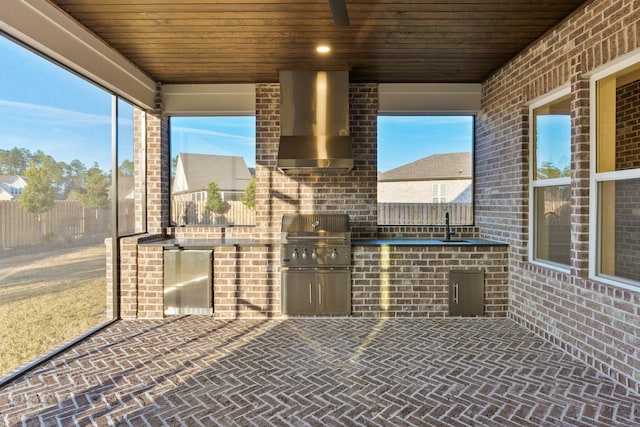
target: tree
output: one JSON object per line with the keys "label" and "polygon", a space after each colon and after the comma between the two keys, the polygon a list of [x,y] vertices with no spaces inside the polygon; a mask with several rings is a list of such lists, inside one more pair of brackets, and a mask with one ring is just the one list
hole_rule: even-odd
{"label": "tree", "polygon": [[550,179],[555,178],[566,177],[570,176],[570,167],[566,167],[562,170],[560,169],[551,162],[545,160],[537,170],[537,179]]}
{"label": "tree", "polygon": [[64,164],[64,189],[68,199],[70,199],[69,195],[72,193],[76,194],[84,192],[83,188],[85,184],[87,169],[85,165],[79,160],[75,159],[69,164]]}
{"label": "tree", "polygon": [[55,190],[44,167],[36,167],[32,160],[29,168],[24,173],[27,183],[19,200],[21,205],[27,212],[38,215],[38,219],[39,235],[42,236],[42,219],[41,214],[51,209],[55,200]]}
{"label": "tree", "polygon": [[31,155],[28,149],[15,147],[10,150],[0,150],[0,173],[11,175],[20,175],[25,174]]}
{"label": "tree", "polygon": [[252,177],[251,182],[247,186],[244,194],[241,200],[244,205],[249,209],[255,209],[256,203],[255,197],[256,183],[255,177]]}
{"label": "tree", "polygon": [[171,159],[171,167],[170,174],[171,178],[175,177],[175,173],[176,173],[179,156],[178,154]]}
{"label": "tree", "polygon": [[225,212],[229,206],[227,202],[223,200],[220,190],[215,182],[208,183],[207,192],[207,201],[205,206],[205,210],[220,214]]}
{"label": "tree", "polygon": [[119,175],[122,176],[133,176],[134,172],[134,163],[130,160],[123,160],[121,164],[118,169],[119,171]]}
{"label": "tree", "polygon": [[36,167],[32,161],[29,168],[25,172],[27,184],[19,200],[23,208],[28,212],[39,215],[47,211],[53,206],[55,199],[55,193],[54,188],[44,167]]}
{"label": "tree", "polygon": [[95,165],[87,171],[85,191],[82,197],[82,202],[84,207],[94,209],[103,209],[109,206],[109,182],[106,175]]}
{"label": "tree", "polygon": [[39,151],[32,157],[32,161],[36,162],[36,165],[43,168],[48,176],[48,178],[56,190],[64,189],[65,184],[64,173],[65,166],[64,162],[58,162],[52,157],[48,155],[44,155],[43,151]]}

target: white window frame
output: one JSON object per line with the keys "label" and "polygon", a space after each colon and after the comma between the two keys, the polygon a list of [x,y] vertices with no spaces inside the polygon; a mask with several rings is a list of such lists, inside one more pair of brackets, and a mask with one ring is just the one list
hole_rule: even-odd
{"label": "white window frame", "polygon": [[529,106],[529,158],[531,159],[529,169],[529,180],[530,184],[529,189],[529,233],[528,255],[530,263],[546,267],[566,273],[570,273],[570,266],[536,258],[537,226],[537,219],[535,207],[535,191],[537,188],[554,187],[571,184],[571,178],[567,177],[539,180],[534,179],[534,171],[537,166],[535,151],[536,147],[533,121],[534,115],[534,110],[561,98],[571,94],[571,89],[569,84],[567,84],[531,102]]}
{"label": "white window frame", "polygon": [[598,81],[631,67],[640,64],[640,49],[637,50],[595,71],[590,77],[590,163],[589,231],[589,278],[594,280],[637,292],[640,287],[640,283],[623,278],[606,275],[598,272],[599,268],[601,249],[599,245],[600,237],[599,196],[598,187],[599,183],[607,181],[640,178],[640,168],[636,169],[604,172],[597,173],[597,119],[598,115],[597,104],[597,85]]}

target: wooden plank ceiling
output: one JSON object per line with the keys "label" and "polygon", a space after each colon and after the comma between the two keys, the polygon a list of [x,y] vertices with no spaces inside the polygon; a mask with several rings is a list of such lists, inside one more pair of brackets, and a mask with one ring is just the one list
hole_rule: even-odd
{"label": "wooden plank ceiling", "polygon": [[[232,83],[277,82],[279,70],[304,69],[349,69],[352,82],[427,82],[472,83],[481,82],[499,67],[587,1],[583,0],[346,0],[350,26],[335,26],[327,0],[238,0],[50,0],[100,37],[157,81],[165,83]],[[333,51],[322,57],[314,49],[320,44],[330,45]]]}

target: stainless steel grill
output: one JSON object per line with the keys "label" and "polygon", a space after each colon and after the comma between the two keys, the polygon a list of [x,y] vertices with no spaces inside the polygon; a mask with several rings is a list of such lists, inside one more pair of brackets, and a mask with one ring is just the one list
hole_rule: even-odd
{"label": "stainless steel grill", "polygon": [[315,214],[305,215],[283,215],[282,222],[281,267],[282,273],[282,310],[283,314],[308,315],[343,315],[351,313],[351,235],[348,214]]}
{"label": "stainless steel grill", "polygon": [[282,234],[281,257],[282,267],[350,267],[351,261],[351,252],[349,216],[341,214],[328,214],[322,215],[314,214],[312,215],[284,215],[282,221]]}

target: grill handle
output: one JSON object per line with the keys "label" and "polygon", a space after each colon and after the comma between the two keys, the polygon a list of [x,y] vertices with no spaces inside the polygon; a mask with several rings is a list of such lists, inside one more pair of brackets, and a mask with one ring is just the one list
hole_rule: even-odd
{"label": "grill handle", "polygon": [[[321,240],[340,240],[345,241],[348,239],[344,236],[326,236],[322,237],[314,236],[298,236],[292,239],[293,240],[312,240],[316,241]],[[289,236],[287,234],[286,239],[289,240]]]}

